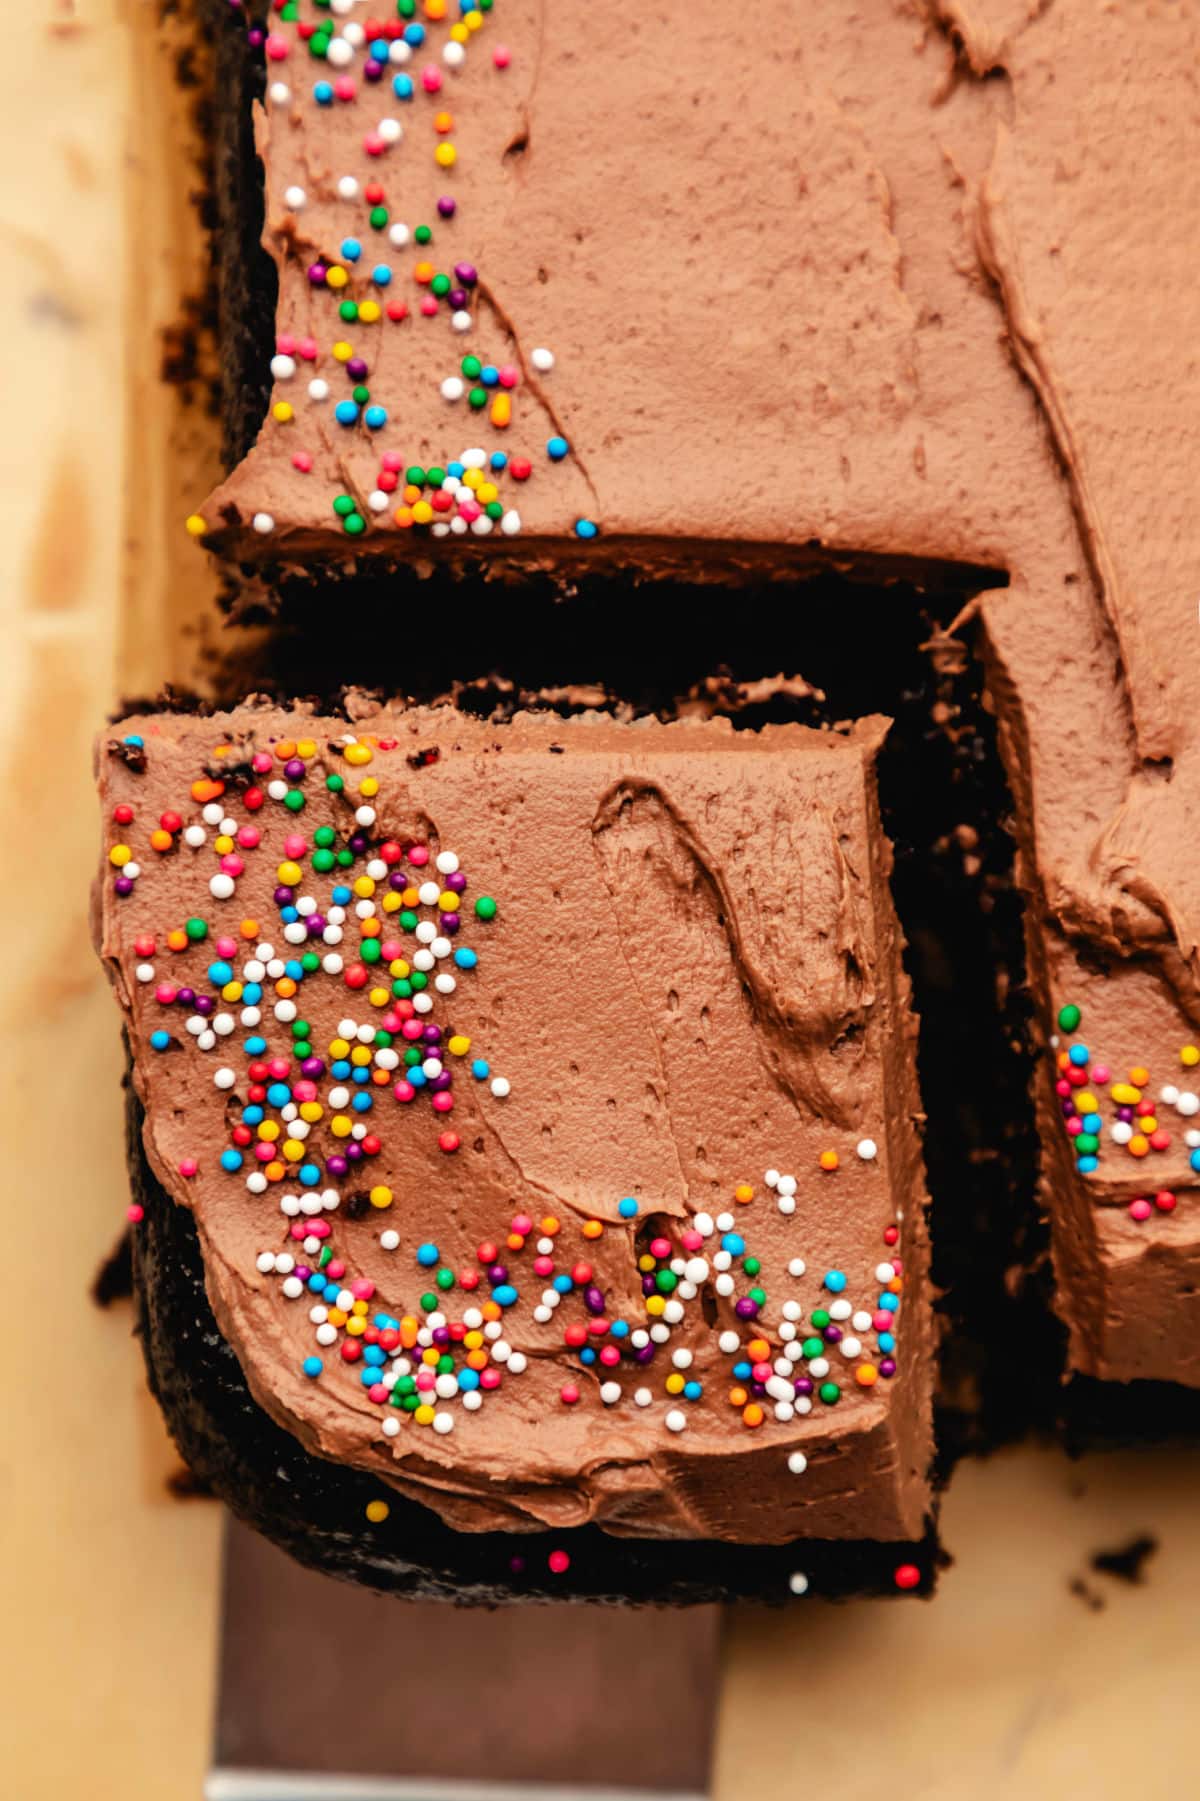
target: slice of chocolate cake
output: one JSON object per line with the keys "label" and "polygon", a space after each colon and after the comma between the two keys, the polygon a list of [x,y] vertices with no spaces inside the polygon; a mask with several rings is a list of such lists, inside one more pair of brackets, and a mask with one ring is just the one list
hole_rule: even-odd
{"label": "slice of chocolate cake", "polygon": [[386,709],[350,702],[348,719],[251,702],[227,715],[150,714],[125,720],[99,748],[107,868],[96,887],[96,937],[126,1016],[142,1218],[135,1234],[151,1374],[182,1445],[234,1507],[309,1560],[386,1586],[688,1596],[783,1591],[796,1564],[828,1589],[928,1576],[931,1442],[932,1328],[911,1015],[872,775],[886,722],[868,718],[843,732],[527,715],[494,726],[447,709]]}

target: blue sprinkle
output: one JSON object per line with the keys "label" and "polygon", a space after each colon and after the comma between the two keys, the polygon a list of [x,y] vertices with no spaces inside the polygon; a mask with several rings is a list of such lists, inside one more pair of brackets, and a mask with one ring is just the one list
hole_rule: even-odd
{"label": "blue sprinkle", "polygon": [[596,1362],[597,1354],[594,1348],[586,1346],[579,1351],[579,1361],[586,1366],[591,1366]]}
{"label": "blue sprinkle", "polygon": [[307,1187],[314,1187],[319,1183],[321,1173],[318,1166],[311,1164],[305,1164],[300,1167],[298,1174],[300,1184]]}
{"label": "blue sprinkle", "polygon": [[403,35],[404,42],[413,47],[418,47],[424,43],[426,34],[424,28],[421,24],[414,22],[406,26]]}
{"label": "blue sprinkle", "polygon": [[319,105],[328,105],[332,103],[333,97],[333,89],[332,84],[326,81],[318,81],[313,87],[313,97]]}
{"label": "blue sprinkle", "polygon": [[463,1391],[478,1389],[480,1379],[478,1371],[468,1367],[457,1371],[457,1380],[459,1389]]}
{"label": "blue sprinkle", "polygon": [[150,1037],[150,1045],[157,1051],[165,1051],[171,1042],[169,1033],[162,1029],[153,1031]]}
{"label": "blue sprinkle", "polygon": [[837,1270],[829,1270],[823,1279],[824,1287],[832,1293],[840,1293],[847,1287],[847,1278],[844,1272]]}
{"label": "blue sprinkle", "polygon": [[323,1363],[320,1357],[313,1355],[305,1358],[302,1365],[302,1369],[305,1376],[311,1379],[315,1379],[322,1373]]}
{"label": "blue sprinkle", "polygon": [[493,470],[502,471],[507,465],[508,459],[507,454],[501,451],[494,451],[490,458],[490,463]]}
{"label": "blue sprinkle", "polygon": [[370,56],[376,61],[382,64],[387,64],[390,46],[386,39],[374,39],[368,46]]}
{"label": "blue sprinkle", "polygon": [[361,1093],[354,1096],[351,1103],[353,1111],[361,1113],[370,1111],[373,1106],[373,1096],[368,1093]]}
{"label": "blue sprinkle", "polygon": [[351,426],[357,422],[359,415],[359,409],[356,403],[350,400],[343,400],[336,405],[335,416],[338,422],[344,426]]}
{"label": "blue sprinkle", "polygon": [[365,1346],[363,1352],[364,1360],[367,1364],[377,1366],[382,1365],[386,1360],[386,1354],[380,1346],[372,1344]]}
{"label": "blue sprinkle", "polygon": [[422,1089],[427,1083],[428,1079],[422,1069],[418,1066],[414,1065],[407,1070],[407,1079],[411,1086]]}
{"label": "blue sprinkle", "polygon": [[1086,1065],[1089,1060],[1089,1050],[1084,1044],[1075,1044],[1070,1047],[1068,1054],[1071,1063],[1078,1066]]}
{"label": "blue sprinkle", "polygon": [[721,1249],[733,1256],[741,1256],[745,1250],[745,1242],[740,1234],[733,1232],[726,1232],[721,1239]]}
{"label": "blue sprinkle", "polygon": [[352,237],[348,237],[343,240],[340,248],[342,257],[347,261],[355,262],[361,257],[362,249],[360,241]]}
{"label": "blue sprinkle", "polygon": [[276,1108],[281,1108],[287,1105],[291,1099],[291,1091],[289,1085],[282,1083],[273,1083],[268,1087],[267,1098],[270,1105]]}
{"label": "blue sprinkle", "polygon": [[407,101],[412,99],[414,92],[414,85],[411,78],[407,74],[397,73],[393,78],[392,85],[395,96],[402,101]]}
{"label": "blue sprinkle", "polygon": [[703,1391],[702,1384],[695,1380],[690,1380],[685,1383],[682,1393],[688,1401],[697,1401],[702,1397]]}
{"label": "blue sprinkle", "polygon": [[392,282],[392,272],[389,266],[384,264],[378,264],[373,268],[371,278],[376,286],[385,287]]}
{"label": "blue sprinkle", "polygon": [[1092,1134],[1097,1134],[1101,1132],[1103,1124],[1102,1115],[1093,1113],[1084,1116],[1082,1122],[1085,1132]]}
{"label": "blue sprinkle", "polygon": [[249,1126],[256,1126],[261,1123],[265,1116],[265,1111],[259,1104],[251,1104],[244,1108],[242,1114],[242,1122]]}
{"label": "blue sprinkle", "polygon": [[552,1285],[557,1292],[564,1295],[572,1292],[574,1285],[572,1277],[568,1274],[562,1273],[554,1277]]}
{"label": "blue sprinkle", "polygon": [[483,385],[490,388],[496,387],[499,383],[499,372],[496,366],[486,365],[481,368],[479,378]]}
{"label": "blue sprinkle", "polygon": [[748,1361],[742,1360],[735,1364],[732,1369],[732,1374],[734,1378],[740,1381],[748,1380],[751,1376],[753,1367]]}
{"label": "blue sprinkle", "polygon": [[476,967],[478,962],[478,955],[474,950],[464,947],[454,951],[454,961],[457,967],[468,970]]}
{"label": "blue sprinkle", "polygon": [[221,1167],[229,1173],[235,1173],[243,1167],[244,1160],[240,1151],[232,1147],[223,1151],[220,1159]]}
{"label": "blue sprinkle", "polygon": [[383,427],[387,422],[388,415],[386,410],[383,406],[373,404],[367,407],[364,416],[368,429],[377,430]]}
{"label": "blue sprinkle", "polygon": [[472,1074],[475,1079],[481,1081],[486,1080],[490,1072],[490,1066],[486,1060],[477,1059],[472,1062],[471,1067]]}
{"label": "blue sprinkle", "polygon": [[431,1242],[426,1242],[419,1246],[416,1252],[416,1261],[423,1267],[433,1267],[439,1262],[440,1254],[437,1245]]}
{"label": "blue sprinkle", "polygon": [[144,748],[144,738],[140,735],[132,734],[126,736],[123,741],[126,745],[136,748]]}
{"label": "blue sprinkle", "polygon": [[890,1353],[894,1351],[896,1346],[896,1338],[892,1333],[884,1331],[878,1334],[877,1341],[879,1350],[884,1353]]}
{"label": "blue sprinkle", "polygon": [[319,1272],[313,1272],[308,1279],[307,1286],[310,1292],[319,1295],[324,1294],[327,1285],[325,1277]]}
{"label": "blue sprinkle", "polygon": [[336,905],[347,905],[352,897],[352,890],[347,886],[338,884],[332,891],[332,900]]}
{"label": "blue sprinkle", "polygon": [[248,1005],[255,1005],[262,999],[262,988],[260,983],[245,983],[243,994],[243,1002]]}
{"label": "blue sprinkle", "polygon": [[883,1311],[894,1312],[898,1310],[900,1304],[898,1295],[889,1292],[880,1295],[878,1305],[879,1309]]}
{"label": "blue sprinkle", "polygon": [[610,1336],[617,1338],[624,1338],[629,1335],[630,1329],[629,1324],[621,1319],[612,1323],[610,1327]]}
{"label": "blue sprinkle", "polygon": [[352,1080],[357,1084],[363,1084],[369,1081],[370,1077],[370,1073],[368,1069],[360,1066],[355,1066],[352,1075]]}
{"label": "blue sprinkle", "polygon": [[227,962],[217,961],[209,966],[207,973],[210,981],[217,986],[223,986],[233,980],[233,969]]}
{"label": "blue sprinkle", "polygon": [[1200,1148],[1192,1151],[1189,1161],[1193,1171],[1200,1171]]}
{"label": "blue sprinkle", "polygon": [[636,1216],[639,1210],[638,1202],[632,1197],[625,1197],[618,1203],[618,1211],[621,1218],[630,1219]]}
{"label": "blue sprinkle", "polygon": [[331,1074],[338,1080],[343,1080],[350,1074],[351,1066],[347,1060],[343,1059],[339,1059],[331,1065]]}
{"label": "blue sprinkle", "polygon": [[[1098,1158],[1093,1155],[1084,1155],[1077,1159],[1077,1171],[1081,1174],[1092,1174],[1098,1167]],[[1193,1168],[1200,1168],[1200,1164],[1193,1163]]]}
{"label": "blue sprinkle", "polygon": [[575,521],[575,533],[580,539],[587,540],[594,539],[598,534],[598,527],[595,522],[584,518]]}
{"label": "blue sprinkle", "polygon": [[465,472],[465,465],[456,460],[451,462],[447,466],[447,473],[456,478],[461,478]]}
{"label": "blue sprinkle", "polygon": [[299,914],[295,906],[290,904],[283,906],[280,910],[280,916],[282,923],[287,924],[296,923],[299,919]]}
{"label": "blue sprinkle", "polygon": [[514,1304],[518,1298],[518,1291],[513,1285],[505,1283],[498,1286],[493,1290],[492,1297],[500,1307],[508,1307]]}
{"label": "blue sprinkle", "polygon": [[301,981],[306,973],[301,962],[294,958],[288,960],[285,965],[285,972],[292,980]]}
{"label": "blue sprinkle", "polygon": [[552,460],[559,461],[566,457],[569,452],[569,443],[564,437],[554,435],[547,442],[547,452]]}

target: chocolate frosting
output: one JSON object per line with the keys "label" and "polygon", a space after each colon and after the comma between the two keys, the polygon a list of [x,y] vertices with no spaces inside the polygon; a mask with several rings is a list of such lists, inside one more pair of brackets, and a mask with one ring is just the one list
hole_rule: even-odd
{"label": "chocolate frosting", "polygon": [[[1007,581],[977,602],[1017,813],[1033,975],[1047,1028],[1065,1001],[1104,1026],[1106,1058],[1170,1086],[1200,1010],[1200,865],[1188,830],[1200,793],[1194,706],[1200,647],[1200,550],[1191,492],[1200,406],[1200,297],[1192,268],[1200,201],[1195,152],[1200,17],[1192,6],[1110,0],[1098,8],[1019,0],[867,0],[850,14],[833,0],[782,1],[749,29],[706,0],[679,17],[619,1],[587,12],[525,0],[498,0],[491,22],[513,51],[508,69],[493,69],[482,36],[451,83],[463,122],[446,256],[468,255],[481,270],[472,347],[514,359],[524,378],[505,445],[532,457],[519,538],[476,545],[525,569],[624,564],[729,577],[748,567],[787,571],[808,557],[991,569]],[[1174,1214],[1137,1228],[1123,1211],[1136,1170],[1108,1153],[1086,1180],[1066,1161],[1050,1056],[1039,1092],[1060,1299],[1074,1366],[1099,1376],[1164,1376],[1200,1384],[1196,1302],[1200,1230],[1182,1136],[1159,1173],[1183,1198]],[[304,415],[286,429],[268,421],[254,451],[205,508],[213,542],[242,556],[343,560],[349,541],[329,527],[330,482],[369,487],[377,448]],[[280,269],[280,328],[328,341],[329,300],[308,287],[304,258],[336,250],[342,215],[330,184],[360,153],[365,102],[319,110],[298,93],[259,121],[268,197],[266,242]],[[450,456],[473,435],[438,389],[458,350],[444,318],[372,327],[368,357],[402,402],[387,430],[418,463]],[[356,543],[355,554],[422,555],[438,547],[382,524]],[[390,158],[407,172],[428,166],[429,123],[418,114]],[[321,477],[296,478],[289,459],[299,437],[313,444]],[[574,455],[552,467],[540,449],[552,429],[569,437]],[[581,547],[570,534],[581,512],[599,522],[600,538]],[[313,200],[295,217],[281,197],[299,177]],[[543,378],[529,360],[540,344],[558,359]],[[266,537],[245,529],[259,508],[275,520]]]}
{"label": "chocolate frosting", "polygon": [[[120,850],[96,885],[96,937],[125,1014],[152,1169],[197,1222],[213,1311],[260,1404],[315,1454],[375,1472],[464,1531],[599,1523],[610,1532],[777,1543],[804,1536],[892,1539],[918,1534],[929,1503],[931,1336],[911,1014],[874,795],[873,762],[886,722],[869,719],[840,734],[790,726],[738,733],[725,721],[658,722],[523,715],[496,727],[446,709],[383,710],[351,697],[351,722],[252,702],[229,715],[131,717],[98,747],[107,847],[127,845],[137,876]],[[311,1292],[290,1300],[266,1253],[304,1256],[279,1197],[305,1196],[291,1176],[256,1193],[218,1161],[249,1097],[240,997],[216,1002],[215,1044],[205,1050],[198,1002],[162,1001],[161,983],[222,995],[219,937],[256,921],[230,966],[255,953],[260,934],[287,956],[274,890],[313,895],[328,918],[328,883],[307,866],[323,826],[347,844],[364,791],[372,799],[371,844],[456,853],[468,878],[459,935],[480,957],[425,1017],[462,1036],[489,1065],[487,1081],[455,1073],[453,1111],[439,1116],[421,1092],[400,1106],[385,1074],[370,1114],[379,1154],[337,1179],[329,1173],[336,1094],[302,1148],[320,1174],[330,1246],[392,1318],[425,1318],[416,1298],[434,1279],[415,1252],[433,1242],[442,1268],[478,1273],[481,1240],[502,1248],[514,1216],[529,1215],[528,1246],[499,1254],[520,1297],[502,1314],[509,1365],[477,1411],[438,1399],[453,1424],[445,1435],[402,1413],[392,1439],[359,1371],[315,1343]],[[638,1257],[669,1268],[655,1240],[668,1239],[679,1272],[679,1312],[648,1362],[586,1367],[565,1335],[595,1286],[605,1319],[652,1327]],[[351,1022],[395,1021],[348,981],[360,920],[346,918],[343,968],[304,976],[297,999],[319,1058]],[[788,1344],[823,1328],[813,1311],[844,1300],[840,1282],[862,1319],[831,1327],[824,1378],[811,1349],[790,1370],[837,1382],[838,1398],[774,1408]],[[747,1424],[730,1369],[759,1336],[776,1364],[762,1424]],[[556,1307],[534,1312],[550,1275],[532,1270],[543,1217],[560,1220],[551,1258],[558,1275],[586,1258],[594,1272]],[[223,814],[260,832],[228,897],[211,893]],[[754,1318],[740,1317],[717,1272],[730,1228],[760,1266],[732,1274],[766,1293]],[[450,1324],[493,1291],[459,1283],[443,1304]],[[876,1267],[891,1257],[904,1274],[901,1312],[877,1315],[891,1287]],[[198,916],[211,926],[204,941],[173,951],[165,934]],[[279,871],[288,833],[304,838],[302,878]],[[277,1055],[291,1028],[268,1017],[267,991],[262,1059]],[[269,793],[281,769],[306,804],[295,814]],[[796,1172],[794,1212],[764,1178]],[[169,849],[152,848],[149,833],[171,812]],[[703,1395],[674,1397],[668,1376],[700,1382]],[[898,1319],[892,1376],[880,1323]],[[470,911],[481,892],[499,903],[490,922]],[[355,1200],[383,1184],[392,1196],[386,1209]],[[325,1361],[317,1380],[301,1370],[313,1353]],[[396,920],[363,897],[366,919]]]}

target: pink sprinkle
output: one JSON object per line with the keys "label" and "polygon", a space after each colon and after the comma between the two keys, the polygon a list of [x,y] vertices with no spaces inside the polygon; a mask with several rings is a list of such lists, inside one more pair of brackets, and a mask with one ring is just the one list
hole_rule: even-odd
{"label": "pink sprinkle", "polygon": [[296,349],[296,342],[292,334],[284,334],[277,337],[276,344],[277,352],[282,355],[292,356]]}
{"label": "pink sprinkle", "polygon": [[533,1263],[534,1273],[540,1277],[546,1278],[553,1274],[554,1266],[552,1258],[545,1256],[538,1256]]}
{"label": "pink sprinkle", "polygon": [[382,155],[386,147],[384,140],[377,133],[371,132],[364,137],[364,149],[368,155],[375,157]]}
{"label": "pink sprinkle", "polygon": [[431,94],[439,92],[443,84],[442,72],[434,65],[428,65],[422,72],[422,84],[425,91]]}
{"label": "pink sprinkle", "polygon": [[599,1353],[599,1360],[606,1367],[611,1368],[616,1366],[620,1361],[620,1353],[616,1346],[610,1343],[602,1347]]}
{"label": "pink sprinkle", "polygon": [[313,459],[311,455],[303,450],[293,453],[292,462],[293,466],[301,473],[310,473],[313,466]]}
{"label": "pink sprinkle", "polygon": [[375,1295],[375,1284],[371,1280],[364,1278],[358,1278],[351,1285],[351,1291],[356,1299],[370,1300]]}
{"label": "pink sprinkle", "polygon": [[493,50],[493,63],[499,69],[504,69],[510,66],[511,60],[511,51],[506,45],[496,45]]}
{"label": "pink sprinkle", "polygon": [[381,465],[384,470],[393,473],[399,472],[404,466],[404,460],[400,453],[393,451],[386,451],[381,460]]}
{"label": "pink sprinkle", "polygon": [[387,1397],[388,1391],[382,1383],[374,1383],[368,1390],[368,1394],[371,1401],[377,1404],[381,1404]]}
{"label": "pink sprinkle", "polygon": [[164,982],[156,985],[155,998],[161,1005],[170,1005],[175,1001],[178,991],[173,984]]}
{"label": "pink sprinkle", "polygon": [[565,1405],[572,1406],[576,1404],[580,1397],[580,1391],[574,1383],[565,1383],[560,1390],[560,1398]]}
{"label": "pink sprinkle", "polygon": [[423,867],[429,862],[429,848],[423,845],[414,845],[408,853],[408,860],[414,867]]}
{"label": "pink sprinkle", "polygon": [[317,341],[312,337],[305,337],[299,341],[299,354],[303,360],[315,361],[318,353]]}
{"label": "pink sprinkle", "polygon": [[501,1384],[501,1371],[496,1367],[489,1364],[480,1374],[480,1387],[487,1390],[497,1390]]}
{"label": "pink sprinkle", "polygon": [[[240,876],[245,870],[244,858],[228,852],[220,858],[220,867],[222,872],[234,877]],[[218,953],[224,956],[234,955],[234,946],[228,951],[223,951],[218,944]]]}
{"label": "pink sprinkle", "polygon": [[267,57],[272,60],[279,61],[285,60],[289,52],[289,46],[286,38],[272,33],[266,38],[265,49]]}
{"label": "pink sprinkle", "polygon": [[289,834],[284,841],[284,847],[285,855],[289,858],[297,858],[302,856],[306,853],[307,847],[306,839],[301,835]]}
{"label": "pink sprinkle", "polygon": [[345,1263],[338,1259],[334,1259],[328,1264],[326,1272],[329,1278],[333,1280],[340,1280],[345,1274]]}
{"label": "pink sprinkle", "polygon": [[135,1224],[140,1222],[144,1216],[144,1210],[141,1205],[135,1202],[130,1204],[126,1210],[126,1217],[130,1222]]}
{"label": "pink sprinkle", "polygon": [[556,1574],[566,1573],[570,1566],[570,1557],[566,1551],[559,1549],[551,1552],[547,1560],[549,1569]]}
{"label": "pink sprinkle", "polygon": [[198,1166],[196,1159],[190,1157],[182,1159],[178,1167],[180,1175],[188,1180],[197,1174]]}
{"label": "pink sprinkle", "polygon": [[261,774],[269,772],[273,766],[272,758],[268,752],[256,752],[252,759],[252,767],[256,773]]}
{"label": "pink sprinkle", "polygon": [[355,97],[356,90],[354,80],[348,76],[341,76],[334,82],[334,91],[337,98],[344,102],[352,101]]}
{"label": "pink sprinkle", "polygon": [[702,1246],[704,1241],[700,1233],[693,1229],[689,1229],[681,1234],[681,1242],[684,1248],[690,1251],[698,1251]]}
{"label": "pink sprinkle", "polygon": [[1105,1085],[1110,1081],[1111,1072],[1107,1065],[1100,1064],[1096,1064],[1093,1068],[1092,1072],[1094,1079],[1098,1085]]}
{"label": "pink sprinkle", "polygon": [[[222,935],[216,942],[216,950],[218,955],[223,958],[230,958],[237,954],[238,946],[236,941],[227,935]],[[240,871],[234,872],[229,873],[240,873]]]}
{"label": "pink sprinkle", "polygon": [[533,1221],[527,1214],[521,1213],[513,1217],[511,1224],[513,1232],[527,1237],[533,1227]]}
{"label": "pink sprinkle", "polygon": [[433,1094],[431,1102],[432,1108],[440,1113],[447,1113],[453,1110],[454,1103],[453,1096],[447,1089]]}
{"label": "pink sprinkle", "polygon": [[[387,963],[398,959],[402,956],[403,946],[396,940],[386,940],[381,947],[381,957]],[[389,1027],[385,1025],[386,1029],[395,1031],[395,1027]]]}
{"label": "pink sprinkle", "polygon": [[519,383],[519,371],[516,367],[509,365],[499,367],[498,376],[500,385],[507,389],[515,388]]}
{"label": "pink sprinkle", "polygon": [[405,1081],[394,1083],[393,1092],[397,1101],[401,1103],[409,1103],[415,1098],[416,1090],[412,1085]]}
{"label": "pink sprinkle", "polygon": [[422,298],[420,305],[420,310],[423,316],[430,317],[436,316],[439,310],[437,299],[431,295],[427,295]]}
{"label": "pink sprinkle", "polygon": [[1134,1220],[1141,1222],[1149,1218],[1152,1212],[1151,1204],[1145,1199],[1140,1197],[1132,1201],[1129,1207],[1129,1213]]}
{"label": "pink sprinkle", "polygon": [[261,833],[257,827],[249,825],[244,825],[238,829],[237,842],[245,849],[252,849],[257,847],[261,841]]}

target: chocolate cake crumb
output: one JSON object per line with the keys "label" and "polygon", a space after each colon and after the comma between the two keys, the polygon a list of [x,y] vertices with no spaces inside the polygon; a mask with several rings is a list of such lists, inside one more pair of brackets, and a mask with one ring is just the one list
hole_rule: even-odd
{"label": "chocolate cake crumb", "polygon": [[91,1297],[98,1307],[105,1309],[117,1302],[133,1299],[132,1243],[130,1230],[125,1228],[98,1270],[91,1287]]}
{"label": "chocolate cake crumb", "polygon": [[1145,1585],[1145,1564],[1159,1549],[1158,1539],[1151,1534],[1143,1533],[1135,1536],[1122,1546],[1109,1550],[1100,1550],[1092,1554],[1090,1561],[1091,1567],[1098,1572],[1118,1579],[1132,1585]]}

